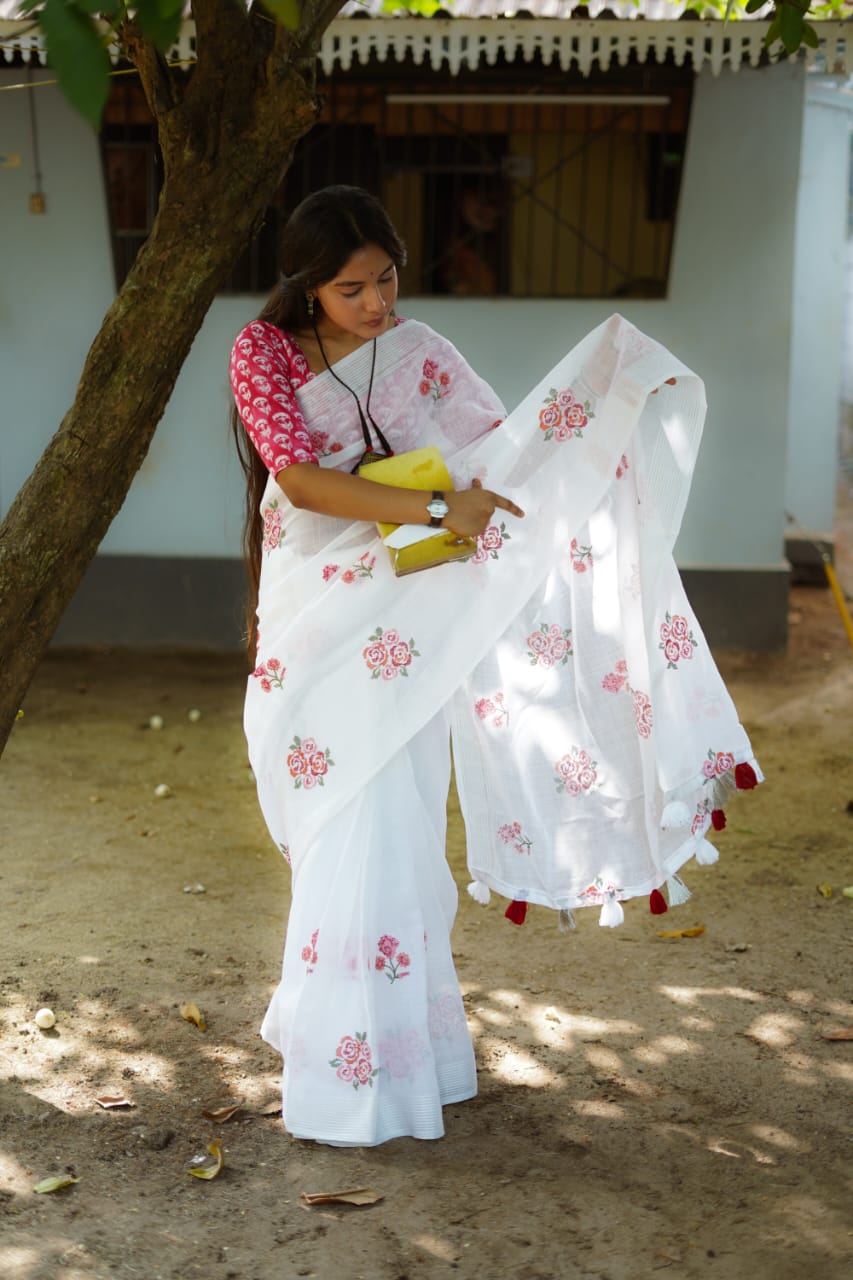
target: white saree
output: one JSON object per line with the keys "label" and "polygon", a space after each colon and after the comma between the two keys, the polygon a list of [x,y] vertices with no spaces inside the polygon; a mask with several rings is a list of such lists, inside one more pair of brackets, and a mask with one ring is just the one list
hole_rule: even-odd
{"label": "white saree", "polygon": [[[450,344],[419,322],[408,320],[379,338],[371,411],[397,452],[436,443],[460,489],[476,478],[511,497],[528,513],[520,520],[498,511],[473,560],[397,579],[374,527],[294,510],[271,478],[263,502],[265,533],[259,605],[259,657],[246,694],[245,726],[264,819],[294,872],[282,977],[261,1032],[284,1055],[283,1116],[291,1134],[331,1142],[369,1145],[406,1134],[430,1139],[443,1133],[441,1106],[476,1093],[473,1057],[448,940],[457,896],[443,853],[451,733],[474,897],[487,902],[490,888],[512,900],[509,918],[521,923],[528,902],[561,910],[598,903],[603,925],[620,923],[623,899],[650,894],[652,911],[687,896],[677,872],[686,860],[714,861],[705,833],[719,824],[726,792],[761,778],[749,744],[686,598],[672,557],[705,415],[702,383],[666,351],[616,315],[580,342],[505,420],[499,401]],[[333,431],[342,447],[321,462],[350,471],[364,446],[352,397],[326,372],[296,393],[307,425]],[[365,400],[370,372],[370,352],[361,347],[335,370]]]}

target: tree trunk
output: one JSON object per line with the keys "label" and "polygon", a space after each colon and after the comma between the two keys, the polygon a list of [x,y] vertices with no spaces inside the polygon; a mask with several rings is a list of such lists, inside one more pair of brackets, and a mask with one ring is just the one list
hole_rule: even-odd
{"label": "tree trunk", "polygon": [[343,0],[306,0],[300,33],[287,33],[259,15],[249,16],[238,0],[195,0],[198,62],[188,80],[176,79],[153,49],[130,27],[127,32],[128,48],[140,74],[157,121],[164,158],[164,185],[154,228],[102,324],[87,357],[73,405],[0,526],[0,753],[38,664],[59,621],[141,465],[186,356],[220,284],[253,235],[288,164],[294,145],[316,120],[318,105],[314,92],[315,43]]}

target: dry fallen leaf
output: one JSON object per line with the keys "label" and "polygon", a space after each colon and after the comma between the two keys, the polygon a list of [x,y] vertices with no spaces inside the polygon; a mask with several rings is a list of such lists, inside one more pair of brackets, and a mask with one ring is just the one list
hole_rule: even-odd
{"label": "dry fallen leaf", "polygon": [[97,1105],[105,1109],[131,1108],[135,1105],[128,1099],[122,1095],[103,1095],[94,1099]]}
{"label": "dry fallen leaf", "polygon": [[827,899],[831,898],[833,895],[833,885],[826,883],[821,883],[816,886],[817,892],[823,897]]}
{"label": "dry fallen leaf", "polygon": [[79,1178],[69,1175],[57,1175],[59,1176],[48,1177],[42,1180],[33,1187],[34,1192],[41,1194],[53,1192],[67,1187],[78,1182]]}
{"label": "dry fallen leaf", "polygon": [[372,1205],[384,1199],[384,1195],[371,1188],[358,1188],[334,1193],[302,1193],[300,1197],[301,1202],[307,1206],[313,1206],[338,1203],[366,1206]]}
{"label": "dry fallen leaf", "polygon": [[281,1100],[277,1102],[271,1102],[258,1109],[258,1114],[268,1117],[281,1114],[282,1110],[282,1105]]}
{"label": "dry fallen leaf", "polygon": [[847,1026],[847,1027],[832,1029],[821,1033],[821,1038],[828,1041],[853,1041],[853,1026]]}
{"label": "dry fallen leaf", "polygon": [[698,927],[682,929],[663,931],[658,931],[657,936],[666,939],[674,939],[698,937],[705,933],[705,926],[696,926]]}
{"label": "dry fallen leaf", "polygon": [[209,1180],[215,1178],[223,1168],[223,1154],[219,1143],[215,1141],[209,1144],[207,1149],[208,1155],[199,1155],[193,1158],[186,1170],[188,1174],[202,1179]]}
{"label": "dry fallen leaf", "polygon": [[202,1031],[206,1031],[206,1023],[204,1018],[194,1001],[185,1002],[180,1005],[180,1014],[183,1019],[193,1023]]}
{"label": "dry fallen leaf", "polygon": [[246,1100],[241,1098],[234,1103],[226,1106],[211,1110],[203,1110],[201,1113],[203,1117],[216,1123],[224,1123],[241,1110]]}

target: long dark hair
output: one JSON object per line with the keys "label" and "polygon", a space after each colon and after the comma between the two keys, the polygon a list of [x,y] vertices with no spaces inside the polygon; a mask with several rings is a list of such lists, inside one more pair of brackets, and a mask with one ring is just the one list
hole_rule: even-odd
{"label": "long dark hair", "polygon": [[[385,251],[399,270],[406,264],[406,248],[377,197],[360,188],[336,184],[321,190],[304,199],[291,214],[283,229],[280,248],[281,277],[257,319],[274,325],[286,333],[308,328],[310,321],[305,293],[332,281],[356,251],[372,243]],[[250,662],[255,662],[255,621],[261,566],[263,523],[259,508],[268,478],[267,469],[244,429],[235,405],[231,409],[231,427],[247,484],[242,543],[243,557],[248,579],[246,614],[246,639]],[[315,298],[315,312],[320,303]]]}

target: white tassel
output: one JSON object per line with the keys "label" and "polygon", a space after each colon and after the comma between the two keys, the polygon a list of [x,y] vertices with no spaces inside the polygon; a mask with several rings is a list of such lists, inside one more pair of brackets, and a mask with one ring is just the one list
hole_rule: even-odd
{"label": "white tassel", "polygon": [[733,771],[722,775],[714,781],[712,789],[712,808],[723,808],[727,807],[730,797],[737,791]]}
{"label": "white tassel", "polygon": [[695,860],[698,865],[711,865],[715,863],[719,860],[719,851],[706,839],[700,843],[695,854]]}
{"label": "white tassel", "polygon": [[491,894],[489,887],[480,881],[475,880],[468,884],[468,892],[474,901],[482,905],[487,905],[490,901]]}
{"label": "white tassel", "polygon": [[607,898],[603,904],[599,918],[599,926],[603,927],[612,928],[616,927],[622,924],[624,920],[624,912],[622,907],[614,895]]}
{"label": "white tassel", "polygon": [[682,905],[688,901],[692,895],[690,891],[678,875],[667,879],[667,887],[669,903],[670,906]]}
{"label": "white tassel", "polygon": [[672,801],[665,806],[661,820],[661,829],[683,828],[691,825],[692,815],[686,804],[681,801]]}
{"label": "white tassel", "polygon": [[575,929],[576,925],[574,914],[569,910],[564,908],[559,911],[558,923],[560,932],[565,933]]}

